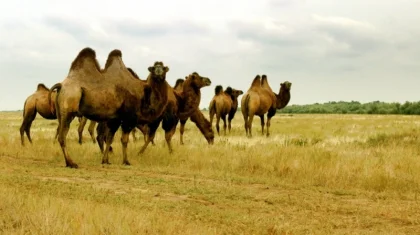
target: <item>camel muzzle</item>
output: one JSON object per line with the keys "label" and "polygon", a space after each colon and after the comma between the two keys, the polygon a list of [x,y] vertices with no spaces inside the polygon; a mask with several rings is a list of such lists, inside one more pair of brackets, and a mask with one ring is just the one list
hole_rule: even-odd
{"label": "camel muzzle", "polygon": [[206,86],[210,86],[211,84],[211,80],[208,78],[203,78],[204,82],[204,83]]}

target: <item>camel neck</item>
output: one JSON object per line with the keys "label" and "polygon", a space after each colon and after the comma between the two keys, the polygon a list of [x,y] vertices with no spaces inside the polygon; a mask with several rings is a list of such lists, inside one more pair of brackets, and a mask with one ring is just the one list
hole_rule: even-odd
{"label": "camel neck", "polygon": [[277,103],[277,109],[281,109],[285,107],[289,102],[291,97],[290,93],[291,92],[285,89],[281,88],[278,95],[276,93]]}

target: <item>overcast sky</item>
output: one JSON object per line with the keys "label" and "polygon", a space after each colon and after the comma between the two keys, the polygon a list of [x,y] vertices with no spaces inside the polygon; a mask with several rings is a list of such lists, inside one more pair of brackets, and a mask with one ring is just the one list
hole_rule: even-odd
{"label": "overcast sky", "polygon": [[133,68],[141,78],[145,79],[148,73],[147,68],[158,59],[171,67],[166,79],[172,86],[178,78],[183,77],[195,71],[212,79],[212,85],[202,89],[201,107],[208,107],[216,85],[229,86],[246,91],[256,74],[266,74],[273,89],[277,92],[282,81],[293,82],[291,104],[306,104],[339,100],[367,102],[373,101],[400,102],[420,100],[420,13],[420,0],[261,0],[226,0],[196,1],[192,0],[130,1],[125,0],[111,1],[74,0],[70,1],[17,0],[2,2],[0,10],[0,110],[21,110],[26,98],[35,91],[38,83],[43,83],[49,87],[65,78],[71,63],[81,49],[88,46],[95,50],[100,64],[104,66],[108,53],[114,49],[121,49],[126,66]]}

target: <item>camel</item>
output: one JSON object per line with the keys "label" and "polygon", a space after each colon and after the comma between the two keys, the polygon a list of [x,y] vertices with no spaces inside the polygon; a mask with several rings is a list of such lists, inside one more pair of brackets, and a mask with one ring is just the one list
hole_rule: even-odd
{"label": "camel", "polygon": [[213,144],[214,140],[214,134],[211,128],[211,123],[205,118],[203,114],[199,109],[199,104],[201,100],[201,92],[199,88],[210,85],[210,84],[202,86],[198,88],[194,83],[190,76],[187,76],[182,84],[178,83],[175,87],[176,92],[181,95],[180,103],[181,111],[178,115],[180,122],[180,144],[182,145],[184,144],[183,137],[185,125],[189,117],[193,121],[207,140],[209,144]]}
{"label": "camel", "polygon": [[143,153],[146,149],[150,141],[153,141],[157,128],[162,120],[162,127],[165,131],[165,137],[170,154],[173,150],[171,143],[172,136],[174,135],[178,121],[181,121],[181,126],[180,130],[181,134],[181,142],[185,123],[189,117],[196,125],[207,140],[209,144],[213,144],[214,140],[214,134],[209,121],[207,120],[199,109],[199,105],[201,98],[201,93],[200,89],[211,84],[210,78],[203,77],[196,72],[194,72],[186,77],[185,81],[182,79],[178,79],[173,89],[168,94],[168,105],[166,110],[160,120],[157,120],[153,123],[149,124],[149,135],[148,139],[140,150],[139,154]]}
{"label": "camel", "polygon": [[216,115],[216,129],[220,137],[220,131],[219,123],[222,118],[224,125],[223,124],[224,131],[224,135],[226,135],[226,127],[227,129],[226,120],[226,116],[228,116],[228,129],[230,134],[231,128],[231,120],[233,119],[237,109],[238,103],[237,99],[239,95],[243,94],[243,91],[234,89],[229,86],[224,92],[223,88],[220,84],[215,87],[215,95],[212,99],[209,106],[210,122],[212,126],[214,115]]}
{"label": "camel", "polygon": [[[20,128],[21,144],[24,147],[24,133],[26,133],[28,140],[32,145],[32,140],[30,132],[31,125],[35,118],[38,112],[44,119],[53,120],[57,119],[55,108],[54,106],[55,100],[53,99],[49,104],[48,95],[51,90],[42,83],[37,84],[37,89],[32,95],[28,96],[24,103],[23,116],[23,120]],[[80,122],[78,131],[79,133],[79,143],[83,142],[82,141],[82,134],[84,126],[88,120],[84,117],[80,117],[79,122]],[[53,91],[51,95],[54,99],[57,92]],[[94,139],[93,132],[91,132],[89,126],[89,132],[91,135],[92,139]],[[55,139],[57,138],[58,130],[57,128]]]}
{"label": "camel", "polygon": [[[97,135],[96,139],[101,152],[102,154],[104,151],[104,146],[106,135],[107,135],[109,130],[108,130],[106,122],[99,122],[97,127],[96,129]],[[147,138],[148,126],[146,125],[138,125],[137,128],[143,133],[144,137],[144,142],[146,142]],[[127,67],[127,69],[134,77],[135,78],[140,80],[146,82],[146,80],[141,80],[139,76],[134,71],[134,70],[129,67]],[[133,141],[136,141],[136,137],[135,135],[136,131],[136,127],[130,132],[132,133]],[[112,152],[112,146],[110,146],[109,151]],[[152,145],[155,145],[153,139],[152,141]]]}
{"label": "camel", "polygon": [[56,106],[59,123],[59,133],[58,138],[66,163],[66,167],[78,168],[77,164],[73,161],[68,153],[66,145],[66,138],[71,121],[77,116],[84,116],[91,120],[98,122],[106,122],[109,132],[106,138],[106,146],[102,159],[102,164],[109,164],[108,152],[116,131],[121,125],[122,131],[121,142],[122,146],[123,164],[130,165],[127,155],[127,149],[129,133],[139,123],[149,123],[161,116],[167,105],[167,90],[169,86],[166,80],[166,74],[170,69],[160,61],[156,61],[153,66],[148,67],[149,75],[146,82],[134,78],[125,65],[122,59],[122,52],[116,48],[110,52],[103,70],[102,71],[96,58],[96,53],[92,48],[86,47],[80,51],[71,64],[68,75],[62,82],[54,85],[51,89],[50,93],[57,88]]}
{"label": "camel", "polygon": [[268,83],[266,75],[257,75],[254,79],[249,89],[243,96],[241,100],[241,108],[245,124],[246,135],[249,137],[252,137],[252,123],[254,115],[260,116],[261,121],[262,133],[264,136],[264,116],[267,112],[267,121],[266,125],[267,133],[266,132],[267,137],[270,135],[269,128],[271,124],[271,119],[275,114],[277,109],[281,109],[285,107],[289,102],[291,97],[290,92],[291,87],[292,83],[286,81],[280,84],[280,90],[279,94],[275,94],[272,90]]}

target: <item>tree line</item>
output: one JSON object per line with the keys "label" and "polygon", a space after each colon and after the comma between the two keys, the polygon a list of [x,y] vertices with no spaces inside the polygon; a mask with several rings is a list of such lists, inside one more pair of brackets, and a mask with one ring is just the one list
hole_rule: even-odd
{"label": "tree line", "polygon": [[415,115],[420,114],[420,102],[411,102],[407,101],[403,103],[394,102],[390,103],[378,101],[375,101],[367,103],[361,103],[357,101],[337,101],[339,102],[332,101],[332,102],[308,104],[304,105],[293,105],[287,106],[283,109],[276,111],[279,113],[291,113],[324,114],[394,114]]}

